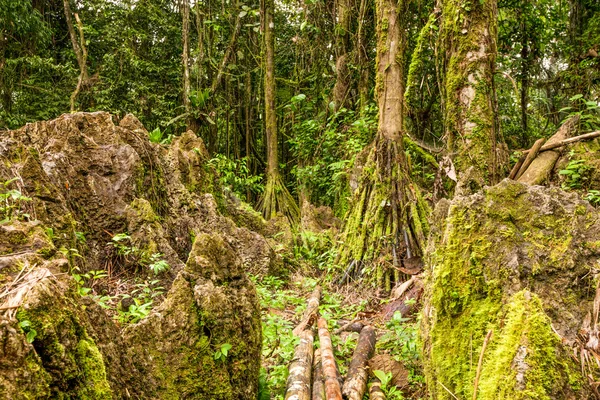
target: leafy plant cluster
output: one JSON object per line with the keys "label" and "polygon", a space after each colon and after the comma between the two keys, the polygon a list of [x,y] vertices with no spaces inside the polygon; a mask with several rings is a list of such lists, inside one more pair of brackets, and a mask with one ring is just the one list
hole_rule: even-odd
{"label": "leafy plant cluster", "polygon": [[236,160],[230,158],[222,154],[216,154],[215,157],[209,160],[209,164],[215,167],[219,174],[219,178],[222,186],[228,188],[240,198],[246,198],[248,193],[258,195],[264,191],[263,174],[253,175],[248,167],[249,161],[247,157]]}
{"label": "leafy plant cluster", "polygon": [[291,121],[291,138],[289,142],[293,153],[298,160],[297,164],[292,168],[292,173],[301,184],[298,190],[304,190],[314,204],[334,207],[337,215],[342,216],[346,210],[348,191],[347,187],[349,178],[348,173],[352,165],[354,157],[372,140],[376,131],[377,117],[377,108],[373,105],[369,105],[360,113],[344,108],[332,113],[326,110],[322,111],[318,110],[316,101],[311,101],[305,95],[301,94],[293,97],[286,106],[288,117]]}
{"label": "leafy plant cluster", "polygon": [[[377,348],[388,353],[398,361],[408,368],[409,372],[409,383],[414,386],[422,386],[425,382],[420,363],[420,354],[418,342],[418,329],[419,321],[412,318],[405,318],[397,311],[386,325],[387,330],[378,341]],[[400,399],[403,397],[395,397]]]}
{"label": "leafy plant cluster", "polygon": [[168,271],[170,267],[167,261],[163,259],[163,254],[159,253],[150,253],[135,246],[131,243],[132,239],[130,235],[126,233],[121,233],[113,236],[109,244],[115,248],[119,257],[123,258],[126,265],[137,265],[148,268],[156,276]]}
{"label": "leafy plant cluster", "polygon": [[18,220],[29,219],[30,215],[26,212],[25,205],[28,202],[32,199],[26,196],[17,188],[10,188],[20,179],[16,177],[0,183],[0,224],[3,224],[15,219]]}

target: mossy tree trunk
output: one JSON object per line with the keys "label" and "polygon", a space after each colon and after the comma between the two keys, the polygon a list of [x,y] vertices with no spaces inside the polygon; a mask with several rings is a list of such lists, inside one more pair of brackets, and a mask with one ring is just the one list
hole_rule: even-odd
{"label": "mossy tree trunk", "polygon": [[266,219],[271,219],[279,213],[285,215],[293,224],[299,220],[300,211],[295,201],[285,186],[281,177],[278,164],[278,145],[275,100],[275,93],[274,32],[274,0],[263,0],[261,4],[263,16],[264,47],[265,53],[264,62],[265,68],[264,87],[265,111],[264,109],[267,155],[266,187],[258,207]]}
{"label": "mossy tree trunk", "polygon": [[406,260],[420,255],[427,228],[426,221],[427,206],[422,200],[417,187],[411,183],[408,165],[403,146],[404,84],[403,54],[406,48],[405,23],[407,0],[376,0],[377,44],[376,95],[379,107],[378,132],[375,141],[370,148],[368,157],[361,176],[359,189],[355,192],[352,206],[347,217],[338,264],[358,271],[374,267],[379,285],[390,288],[391,273]]}
{"label": "mossy tree trunk", "polygon": [[497,33],[497,0],[468,1],[464,0],[442,0],[442,54],[444,54],[445,80],[443,88],[445,92],[445,126],[447,145],[459,174],[474,166],[484,183],[495,183],[499,180],[501,167],[498,160],[498,148],[499,132],[496,117],[496,98],[494,85]]}
{"label": "mossy tree trunk", "polygon": [[337,20],[335,26],[335,32],[336,66],[336,80],[333,91],[333,101],[337,110],[345,106],[348,101],[347,97],[349,92],[350,84],[350,71],[348,67],[348,54],[350,38],[350,25],[351,7],[350,0],[337,0]]}

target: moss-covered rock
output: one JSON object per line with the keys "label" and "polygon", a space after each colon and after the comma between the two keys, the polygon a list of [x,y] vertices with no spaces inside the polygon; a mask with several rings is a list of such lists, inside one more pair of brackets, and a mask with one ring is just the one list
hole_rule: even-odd
{"label": "moss-covered rock", "polygon": [[[184,271],[177,277],[165,302],[150,316],[137,325],[126,329],[125,337],[131,352],[137,355],[134,359],[138,368],[154,378],[155,396],[162,399],[190,398],[195,399],[251,399],[256,396],[258,380],[261,340],[260,310],[255,290],[252,284],[243,273],[241,262],[231,247],[221,237],[202,234],[197,238]],[[215,354],[225,343],[232,346],[225,358],[215,359]]]}
{"label": "moss-covered rock", "polygon": [[[263,229],[264,220],[255,225],[235,222],[220,212],[233,205],[222,192],[202,140],[189,131],[166,146],[149,143],[146,129],[130,114],[115,124],[110,113],[70,113],[53,120],[31,124],[0,136],[0,181],[18,178],[11,184],[29,199],[17,204],[18,217],[0,226],[0,338],[0,398],[17,399],[180,399],[252,399],[256,397],[261,346],[259,309],[255,290],[245,273],[270,273],[283,265],[265,238],[251,229]],[[118,275],[120,285],[114,285],[114,276],[101,286],[98,295],[124,295],[115,291],[126,279],[131,287],[142,280],[156,279],[147,266],[157,260],[168,262],[170,269],[157,277],[168,293],[153,300],[160,303],[145,320],[124,330],[79,285],[87,271],[99,270]],[[232,345],[226,357],[215,358],[215,353],[225,344]],[[121,252],[111,238],[126,233]],[[71,277],[79,274],[79,284]]]}
{"label": "moss-covered rock", "polygon": [[571,347],[579,348],[578,333],[591,310],[595,292],[594,271],[600,259],[600,250],[592,245],[600,233],[600,215],[575,195],[557,189],[526,185],[506,180],[477,194],[441,203],[433,216],[437,223],[432,228],[426,256],[427,276],[425,303],[422,322],[422,337],[425,369],[432,398],[451,399],[448,389],[459,398],[472,398],[478,360],[487,333],[492,329],[493,335],[485,351],[478,395],[478,399],[554,399],[589,398],[590,392],[586,379],[581,376],[579,365],[570,358]]}

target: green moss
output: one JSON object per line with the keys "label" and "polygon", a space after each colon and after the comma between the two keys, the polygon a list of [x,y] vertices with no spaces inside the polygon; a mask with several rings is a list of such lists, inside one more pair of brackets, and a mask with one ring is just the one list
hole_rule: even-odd
{"label": "green moss", "polygon": [[541,301],[538,296],[527,291],[521,291],[514,295],[505,307],[506,311],[501,328],[495,334],[496,338],[492,342],[485,355],[485,363],[481,373],[479,399],[533,399],[548,400],[564,396],[557,396],[570,386],[572,381],[581,382],[581,376],[569,367],[564,360],[569,358],[559,356],[560,340],[551,327],[551,322],[544,312]]}
{"label": "green moss", "polygon": [[104,362],[102,355],[95,344],[91,339],[87,340],[80,340],[76,348],[76,357],[77,363],[81,370],[84,376],[82,384],[78,394],[78,398],[84,400],[91,400],[112,399],[113,395],[109,384],[107,380],[106,372]]}
{"label": "green moss", "polygon": [[[540,194],[530,194],[526,186],[506,180],[499,185],[485,190],[483,194],[456,201],[450,207],[440,237],[434,236],[435,251],[429,254],[430,269],[427,274],[426,297],[431,314],[423,319],[424,366],[430,388],[435,399],[451,399],[443,385],[459,398],[471,398],[478,360],[486,334],[492,328],[494,336],[486,349],[478,399],[569,398],[582,382],[576,366],[565,352],[557,335],[553,332],[539,296],[543,296],[561,304],[580,304],[583,293],[564,290],[564,299],[558,298],[554,288],[545,283],[550,275],[554,280],[559,274],[572,273],[575,228],[579,225],[574,212],[554,206],[552,215],[546,212]],[[513,362],[517,356],[525,359],[519,379]],[[537,294],[528,293],[524,287],[538,288]],[[563,393],[564,397],[550,397],[556,393]]]}

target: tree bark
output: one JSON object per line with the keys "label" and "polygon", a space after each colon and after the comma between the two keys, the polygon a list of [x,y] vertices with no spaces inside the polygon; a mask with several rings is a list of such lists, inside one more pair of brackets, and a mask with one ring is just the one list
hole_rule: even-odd
{"label": "tree bark", "polygon": [[367,387],[368,376],[367,365],[368,361],[374,353],[376,340],[376,333],[372,326],[365,326],[361,331],[353,357],[349,367],[347,376],[343,386],[342,393],[347,400],[362,400]]}
{"label": "tree bark", "polygon": [[460,174],[473,166],[483,182],[492,184],[498,181],[502,167],[498,158],[498,142],[500,138],[496,116],[496,100],[494,84],[497,32],[497,9],[496,0],[485,0],[474,2],[467,8],[464,0],[442,0],[442,47],[445,52],[445,125],[447,144],[460,178]]}
{"label": "tree bark", "polygon": [[322,366],[321,353],[320,349],[316,349],[314,353],[313,365],[312,394],[312,400],[326,400],[325,387]]}
{"label": "tree bark", "polygon": [[289,375],[287,381],[287,388],[285,396],[285,400],[311,400],[311,371],[313,363],[313,332],[310,328],[300,333],[300,341],[295,350],[293,359],[289,368]]}
{"label": "tree bark", "polygon": [[327,326],[327,322],[324,318],[320,318],[318,322],[320,347],[321,351],[322,366],[325,384],[326,398],[328,400],[342,400],[342,395],[339,381],[338,380],[338,375],[337,368],[334,356],[332,344],[329,332]]}
{"label": "tree bark", "polygon": [[190,5],[189,0],[183,0],[182,9],[182,26],[183,24],[182,32],[183,50],[182,54],[183,74],[183,103],[185,112],[188,113],[188,128],[191,118],[191,111],[190,96],[191,92],[190,85],[189,58],[189,37],[190,15]]}
{"label": "tree bark", "polygon": [[385,394],[381,388],[381,383],[378,378],[374,378],[371,382],[371,386],[369,392],[369,399],[372,400],[385,400],[386,398]]}
{"label": "tree bark", "polygon": [[265,219],[272,219],[279,213],[284,214],[293,225],[300,219],[300,211],[295,201],[284,184],[279,171],[278,160],[278,149],[277,126],[275,102],[275,94],[274,31],[274,0],[263,0],[262,4],[264,19],[264,38],[265,60],[264,97],[265,103],[264,107],[267,156],[266,186],[263,195],[258,205]]}

